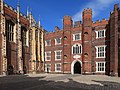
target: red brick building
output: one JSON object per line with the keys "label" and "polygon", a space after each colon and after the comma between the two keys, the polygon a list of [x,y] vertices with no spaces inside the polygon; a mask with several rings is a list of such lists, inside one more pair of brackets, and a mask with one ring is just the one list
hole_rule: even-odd
{"label": "red brick building", "polygon": [[[101,21],[97,20],[99,21],[93,22],[92,19],[92,9],[88,8],[83,10],[82,18],[82,22],[76,21],[73,26],[72,16],[64,16],[63,21],[63,27],[62,31],[59,27],[56,26],[54,32],[46,32],[44,36],[45,42],[45,72],[56,73],[69,73],[73,74],[77,73],[82,74],[99,74],[116,75],[117,77],[118,73],[120,76],[120,35],[120,11],[117,4],[114,6],[114,10],[111,12],[109,20],[104,19]],[[119,21],[119,25],[118,23]]]}
{"label": "red brick building", "polygon": [[3,0],[1,0],[0,3],[0,24],[1,22],[0,29],[0,60],[0,73],[2,74],[6,74],[6,73],[10,74],[17,73],[23,73],[24,70],[28,70],[27,69],[29,66],[28,62],[27,62],[29,58],[29,44],[28,39],[27,41],[29,35],[28,34],[29,25],[29,21],[26,16],[21,13],[20,12],[20,7],[18,4],[17,9],[17,10],[10,6],[4,3]]}
{"label": "red brick building", "polygon": [[[0,74],[9,74],[24,73],[37,72],[35,71],[40,72],[43,65],[40,63],[43,63],[43,61],[41,60],[43,57],[41,52],[44,52],[42,42],[43,44],[43,31],[44,31],[42,27],[35,21],[32,15],[32,13],[29,13],[29,15],[24,15],[24,14],[20,12],[20,6],[18,3],[17,8],[17,9],[14,8],[5,3],[3,0],[0,0]],[[32,37],[35,36],[34,38]],[[35,45],[32,44],[34,43]],[[33,33],[34,32],[36,33]]]}
{"label": "red brick building", "polygon": [[114,7],[114,9],[110,14],[109,26],[110,36],[110,68],[111,74],[114,74],[120,76],[120,10],[118,6],[118,5],[117,3]]}

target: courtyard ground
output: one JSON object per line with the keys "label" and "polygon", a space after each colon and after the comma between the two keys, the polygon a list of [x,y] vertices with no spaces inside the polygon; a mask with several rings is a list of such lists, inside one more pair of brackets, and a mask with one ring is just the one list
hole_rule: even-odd
{"label": "courtyard ground", "polygon": [[77,75],[65,74],[28,74],[24,75],[16,75],[4,76],[0,76],[0,90],[120,90],[120,78],[118,77],[113,77],[102,75],[83,75],[75,74]]}

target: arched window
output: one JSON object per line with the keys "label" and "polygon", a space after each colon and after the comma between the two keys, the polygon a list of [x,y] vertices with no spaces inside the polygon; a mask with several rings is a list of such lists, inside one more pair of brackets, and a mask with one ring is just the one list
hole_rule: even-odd
{"label": "arched window", "polygon": [[9,41],[14,41],[14,25],[15,25],[12,21],[8,20],[6,20],[6,39]]}
{"label": "arched window", "polygon": [[21,37],[23,45],[26,46],[27,44],[27,29],[26,28],[22,26],[21,29]]}
{"label": "arched window", "polygon": [[82,52],[82,48],[81,44],[76,44],[72,46],[72,53],[75,54],[81,54]]}

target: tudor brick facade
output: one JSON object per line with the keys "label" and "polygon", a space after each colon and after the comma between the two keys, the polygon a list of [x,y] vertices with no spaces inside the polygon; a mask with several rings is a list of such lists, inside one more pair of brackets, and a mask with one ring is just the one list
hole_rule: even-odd
{"label": "tudor brick facade", "polygon": [[76,21],[73,25],[72,17],[70,16],[64,16],[63,21],[63,29],[58,29],[60,28],[56,26],[54,32],[46,32],[44,35],[44,30],[40,25],[40,21],[38,24],[35,20],[30,12],[28,16],[22,14],[20,11],[20,7],[21,6],[17,5],[17,10],[3,2],[3,0],[1,0],[0,3],[0,74],[8,74],[25,73],[29,73],[33,72],[34,73],[43,71],[53,73],[69,73],[73,74],[77,73],[82,74],[103,74],[115,76],[120,76],[120,10],[117,3],[114,6],[114,10],[110,13],[110,17],[109,20],[104,19],[101,21],[92,22],[92,9],[88,8],[83,10],[82,17],[82,22],[80,21]]}
{"label": "tudor brick facade", "polygon": [[[68,16],[64,16],[63,21],[63,29],[61,30],[56,26],[54,32],[46,32],[44,37],[45,41],[45,72],[58,73],[68,73],[75,74],[73,73],[86,74],[100,74],[115,75],[117,76],[120,71],[120,67],[119,48],[120,43],[119,40],[119,26],[120,24],[118,24],[119,21],[120,11],[117,4],[116,4],[113,11],[110,15],[110,19],[108,20],[104,19],[101,21],[92,22],[92,9],[89,8],[85,9],[84,10],[82,16],[82,22],[76,21],[73,26],[73,24],[72,17]],[[60,44],[56,44],[56,39],[58,39],[58,37],[61,43]],[[56,61],[56,57],[57,56],[61,59],[57,60]],[[60,52],[56,54],[57,51],[61,51]]]}

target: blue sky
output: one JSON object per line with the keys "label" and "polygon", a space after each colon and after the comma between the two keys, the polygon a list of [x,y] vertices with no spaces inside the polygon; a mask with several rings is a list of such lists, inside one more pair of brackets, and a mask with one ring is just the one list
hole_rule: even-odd
{"label": "blue sky", "polygon": [[[28,13],[27,12],[27,7],[29,7],[29,11],[31,7],[32,11],[32,13],[36,21],[38,21],[39,17],[40,18],[42,27],[48,31],[53,31],[55,26],[58,26],[61,30],[63,25],[62,20],[65,15],[69,15],[72,16],[73,20],[73,21],[77,21],[82,20],[81,18],[83,9],[86,8],[92,8],[93,12],[93,21],[99,20],[103,20],[101,19],[104,18],[108,19],[110,14],[110,11],[112,11],[114,6],[114,4],[118,3],[119,5],[120,0],[19,0],[20,2],[20,11],[24,14]],[[4,0],[6,3],[15,8],[16,8],[16,7],[18,0]]]}

